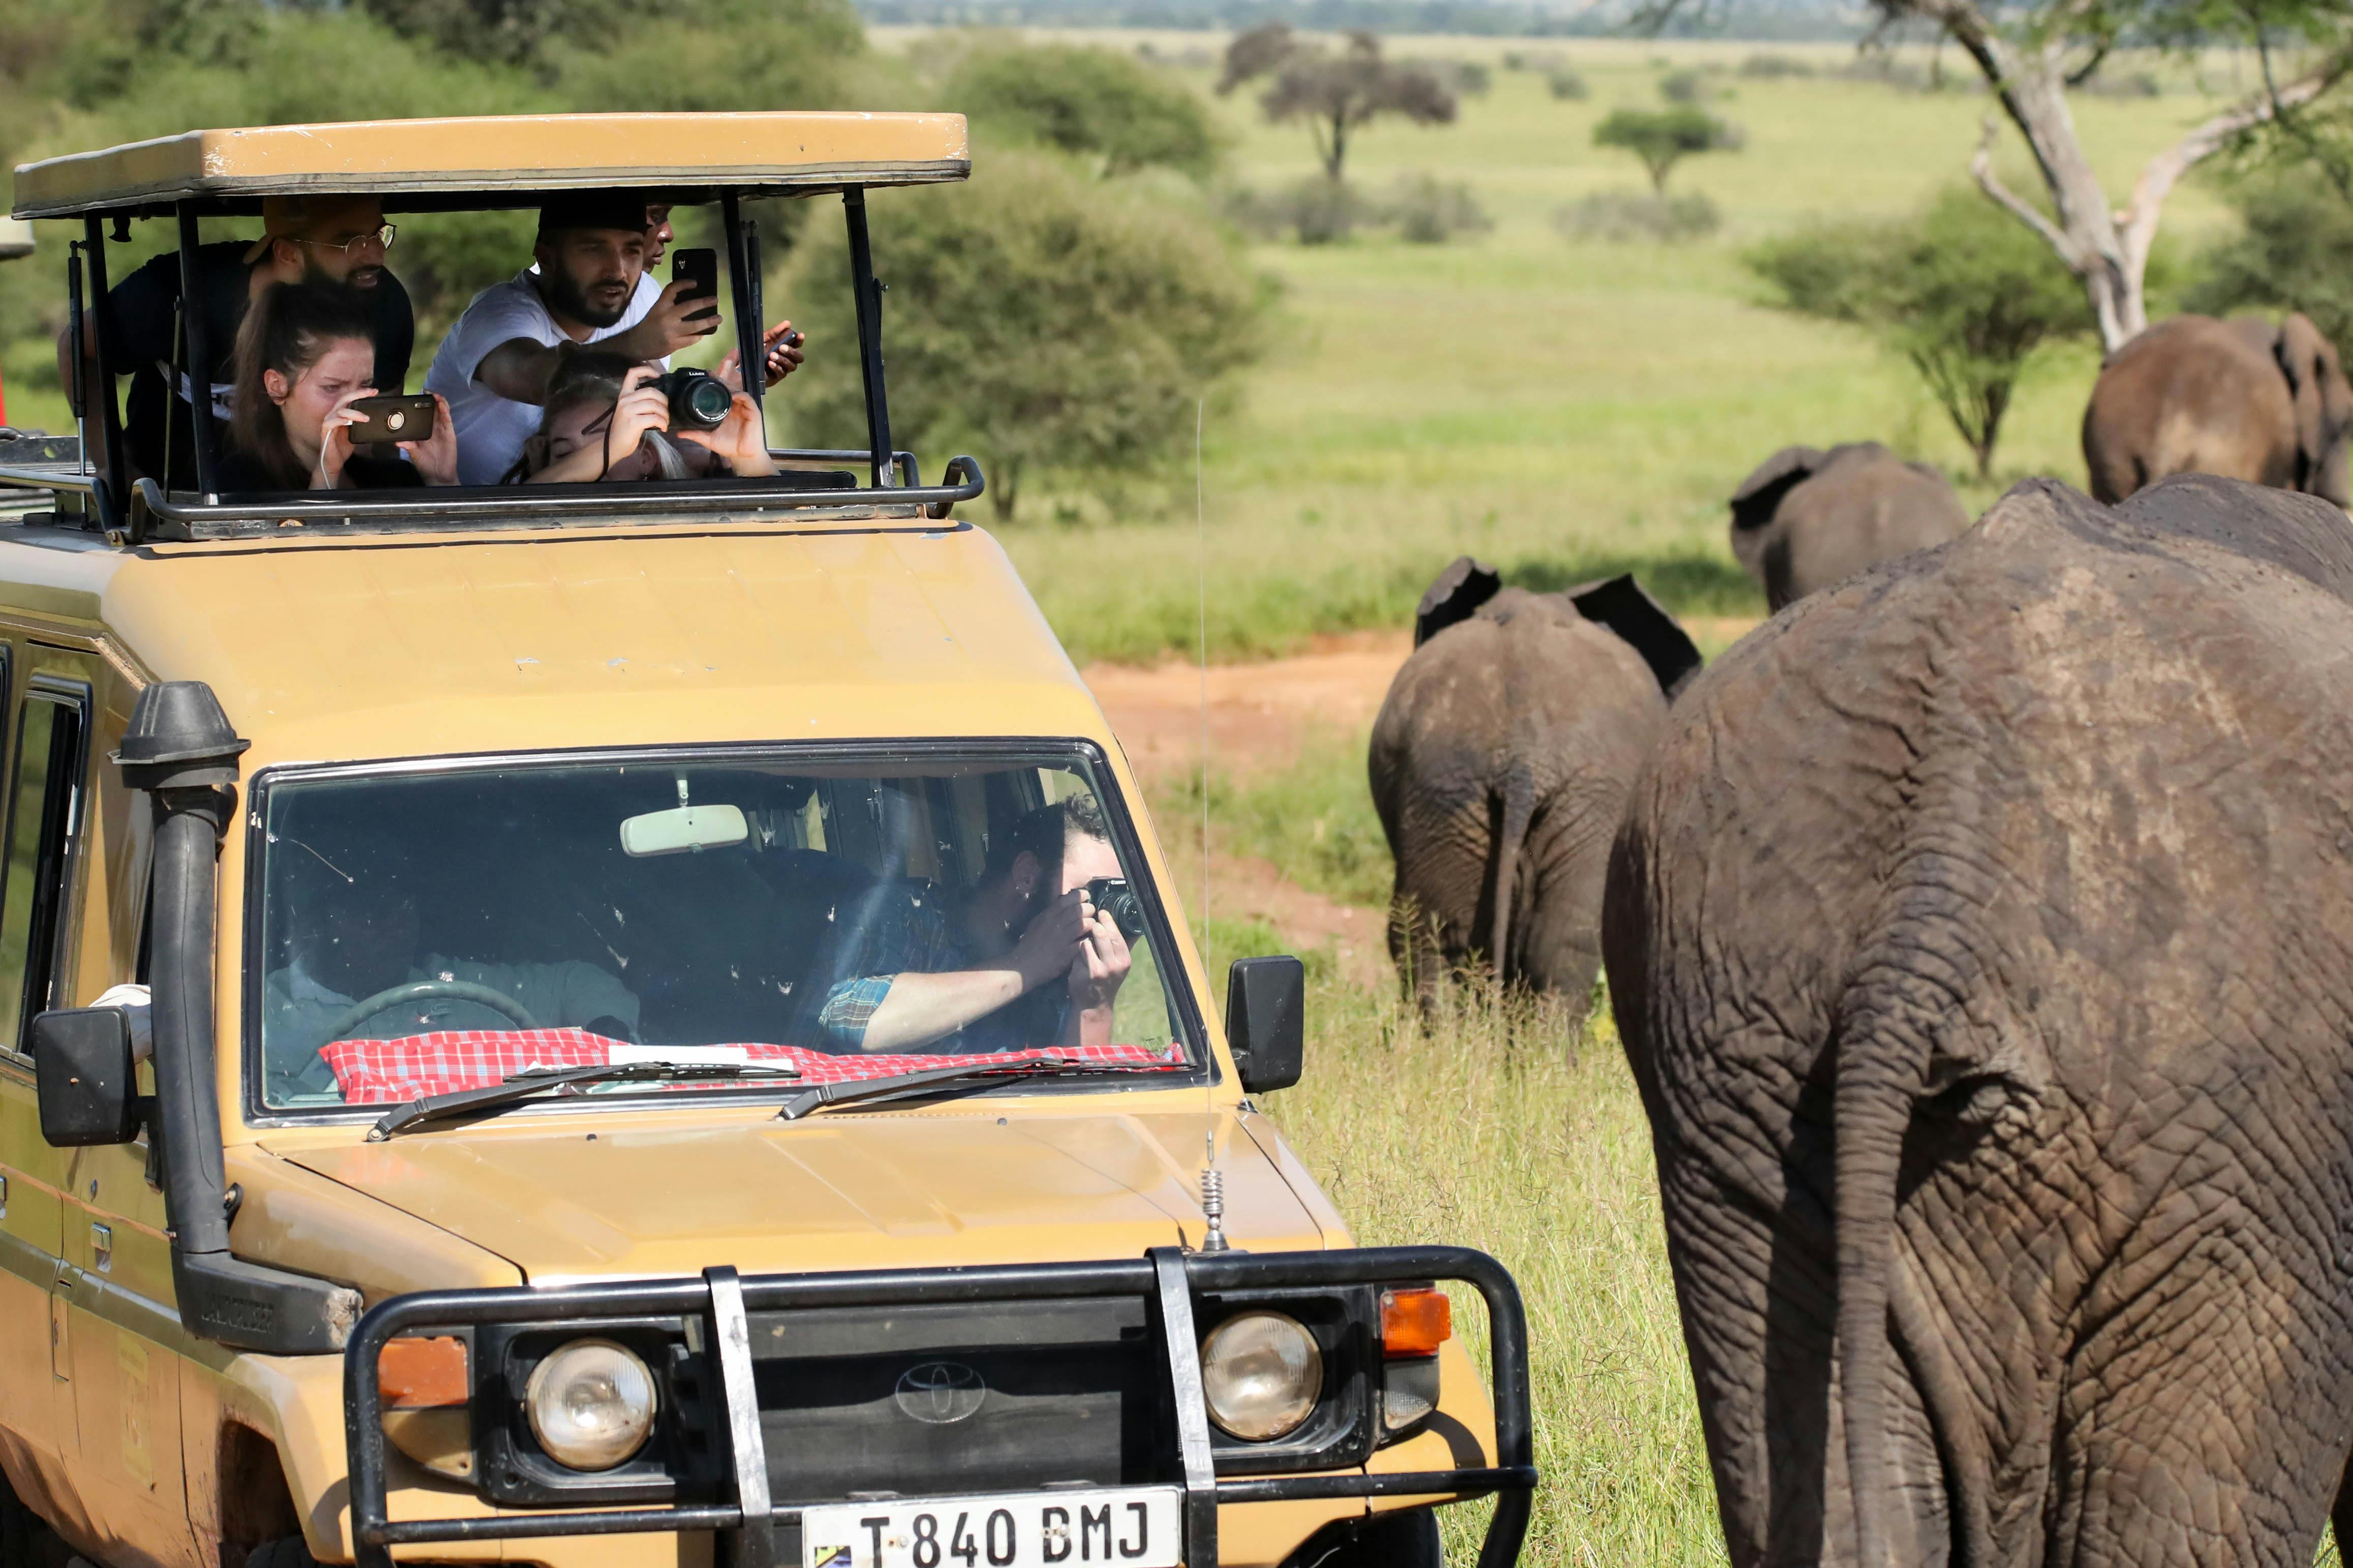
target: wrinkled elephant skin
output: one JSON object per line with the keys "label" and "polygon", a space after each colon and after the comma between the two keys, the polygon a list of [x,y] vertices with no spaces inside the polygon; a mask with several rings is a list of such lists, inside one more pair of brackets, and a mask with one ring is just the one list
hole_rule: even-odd
{"label": "wrinkled elephant skin", "polygon": [[2340,506],[2348,505],[2348,439],[2353,433],[2353,395],[2335,349],[2306,316],[2291,313],[2276,330],[2262,320],[2178,315],[2147,329],[2118,351],[2096,381],[2084,420],[2083,444],[2093,495],[2115,503],[2168,475],[2195,471],[2322,496]]}
{"label": "wrinkled elephant skin", "polygon": [[1926,464],[1904,462],[1877,442],[1844,443],[1825,451],[1809,447],[1783,447],[1749,474],[1731,497],[1730,542],[1736,557],[1764,589],[1773,612],[1892,557],[1943,543],[1968,529],[1971,521],[1944,475]]}
{"label": "wrinkled elephant skin", "polygon": [[1609,868],[1603,937],[1615,1014],[1651,1124],[1671,1264],[1734,1564],[2308,1564],[2353,1444],[2353,532],[2343,515],[2306,497],[2198,476],[2170,480],[2113,511],[2048,480],[2018,486],[1965,537],[1815,595],[1743,641],[1681,697],[1630,799]]}
{"label": "wrinkled elephant skin", "polygon": [[1389,942],[1401,973],[1426,1002],[1446,973],[1483,963],[1503,982],[1563,995],[1581,1017],[1600,964],[1598,928],[1604,871],[1622,803],[1668,708],[1657,677],[1627,640],[1581,615],[1567,596],[1492,589],[1493,595],[1472,614],[1433,633],[1398,671],[1375,724],[1367,762],[1373,796],[1397,865]]}

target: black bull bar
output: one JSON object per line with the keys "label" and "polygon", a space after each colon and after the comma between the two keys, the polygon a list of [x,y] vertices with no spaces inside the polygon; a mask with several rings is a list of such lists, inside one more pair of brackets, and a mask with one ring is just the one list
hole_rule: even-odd
{"label": "black bull bar", "polygon": [[[731,1268],[708,1268],[702,1279],[410,1293],[384,1301],[360,1320],[346,1352],[344,1396],[353,1543],[358,1568],[392,1568],[392,1546],[576,1535],[734,1531],[739,1568],[772,1568],[772,1531],[744,1528],[764,1516],[772,1526],[799,1522],[801,1507],[772,1502],[750,1352],[747,1312],[828,1307],[1013,1302],[1050,1298],[1144,1296],[1160,1308],[1182,1465],[1184,1560],[1188,1568],[1216,1568],[1218,1505],[1364,1497],[1499,1494],[1479,1558],[1480,1568],[1512,1568],[1527,1531],[1534,1485],[1525,1320],[1516,1285],[1498,1261],[1476,1250],[1444,1246],[1264,1254],[1154,1249],[1142,1258],[1092,1262],[741,1277]],[[708,1314],[712,1321],[737,1495],[734,1503],[505,1514],[482,1519],[389,1520],[385,1436],[376,1365],[385,1343],[405,1331],[512,1322],[555,1323],[629,1316]],[[1346,1286],[1422,1279],[1465,1282],[1478,1289],[1488,1309],[1497,1465],[1429,1471],[1218,1479],[1214,1473],[1192,1310],[1195,1292]]]}

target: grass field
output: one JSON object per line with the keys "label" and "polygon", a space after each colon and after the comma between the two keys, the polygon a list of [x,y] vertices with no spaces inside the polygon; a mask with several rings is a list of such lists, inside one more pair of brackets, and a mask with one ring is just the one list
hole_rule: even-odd
{"label": "grass field", "polygon": [[[1555,57],[1587,79],[1586,101],[1554,100],[1542,73],[1501,68],[1447,129],[1375,125],[1356,142],[1350,177],[1375,196],[1409,171],[1468,182],[1496,226],[1490,234],[1439,247],[1377,237],[1330,247],[1261,244],[1251,257],[1284,288],[1281,347],[1241,378],[1238,405],[1206,419],[1203,479],[1210,656],[1233,660],[1283,651],[1318,632],[1400,623],[1433,573],[1455,553],[1475,552],[1538,584],[1632,566],[1683,609],[1736,615],[1762,605],[1725,547],[1724,499],[1750,467],[1782,444],[1874,437],[1957,471],[1966,451],[1913,377],[1857,334],[1767,310],[1737,258],[1742,246],[1811,215],[1898,215],[1962,174],[1989,102],[1980,92],[1919,93],[1842,79],[1754,79],[1729,73],[1750,52],[1802,55],[1827,68],[1852,57],[1841,47],[1419,38],[1396,41],[1398,52],[1498,62],[1507,48]],[[1056,523],[1051,505],[1036,505],[1003,535],[1076,658],[1145,660],[1194,642],[1197,564],[1192,485],[1185,475],[1159,500],[1126,499],[1116,524],[1096,504],[1071,508],[1092,523]],[[1726,67],[1719,111],[1746,128],[1746,150],[1688,160],[1672,188],[1707,194],[1725,216],[1716,237],[1682,246],[1567,242],[1551,226],[1556,209],[1590,193],[1642,184],[1633,159],[1590,146],[1591,125],[1614,105],[1658,103],[1659,63]],[[1994,488],[1964,487],[1974,508],[2030,472],[2083,479],[2075,427],[2097,361],[2089,345],[2055,352],[2010,416]],[[2215,107],[2183,67],[2167,67],[2163,97],[2078,100],[2082,133],[2119,198],[2144,160]],[[1261,123],[1247,93],[1214,102],[1231,140],[1230,179],[1271,189],[1314,170],[1305,130]],[[2192,181],[2168,207],[2168,231],[2184,251],[2232,221],[2211,189]],[[1211,35],[1103,33],[1095,41],[1199,61],[1187,74],[1208,93]],[[2203,72],[2215,93],[2232,90],[2229,67]],[[2021,153],[2012,184],[2033,187]]]}

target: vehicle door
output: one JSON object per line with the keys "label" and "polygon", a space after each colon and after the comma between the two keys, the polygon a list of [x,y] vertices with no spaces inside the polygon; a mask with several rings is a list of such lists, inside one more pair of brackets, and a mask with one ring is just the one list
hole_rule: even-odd
{"label": "vehicle door", "polygon": [[[62,1205],[58,1314],[74,1407],[76,1486],[87,1528],[101,1537],[110,1561],[194,1565],[181,1467],[177,1319],[162,1192],[149,1182],[147,1138],[131,1144],[74,1150]],[[26,640],[18,645],[23,673],[7,774],[5,888],[0,888],[0,1037],[24,1051],[33,1017],[48,1008],[88,1005],[104,986],[110,963],[79,964],[86,931],[105,945],[105,855],[95,805],[101,697],[114,674],[96,654]]]}
{"label": "vehicle door", "polygon": [[[34,1470],[26,1490],[56,1496],[71,1494],[66,1468],[77,1447],[61,1279],[64,1194],[70,1176],[70,1153],[52,1148],[40,1134],[33,1067],[14,1033],[0,1037],[0,1432],[16,1464]],[[8,715],[19,664],[15,647],[0,642],[0,719]],[[0,725],[0,766],[13,765],[14,756]]]}

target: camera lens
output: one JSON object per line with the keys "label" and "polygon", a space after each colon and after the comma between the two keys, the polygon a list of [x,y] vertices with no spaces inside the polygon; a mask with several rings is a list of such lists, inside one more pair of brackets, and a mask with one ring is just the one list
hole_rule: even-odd
{"label": "camera lens", "polygon": [[733,405],[733,395],[724,384],[707,373],[691,369],[677,369],[667,374],[662,379],[669,403],[672,428],[713,429],[724,422]]}

